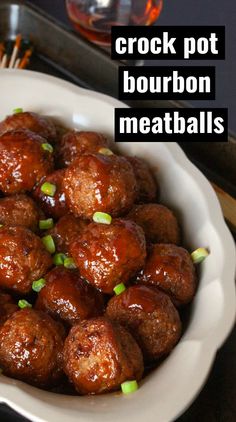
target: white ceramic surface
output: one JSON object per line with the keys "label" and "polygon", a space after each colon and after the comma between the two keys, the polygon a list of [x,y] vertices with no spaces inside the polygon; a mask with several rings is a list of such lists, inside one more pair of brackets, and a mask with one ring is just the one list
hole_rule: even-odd
{"label": "white ceramic surface", "polygon": [[[123,396],[119,393],[90,397],[75,397],[58,395],[40,390],[18,381],[0,375],[0,401],[5,402],[24,415],[34,421],[61,422],[165,422],[173,420],[187,408],[194,399],[205,381],[214,359],[217,349],[222,345],[234,323],[235,315],[235,247],[231,236],[224,222],[220,207],[215,194],[207,180],[190,162],[176,144],[131,143],[119,145],[121,150],[147,159],[158,174],[160,182],[162,200],[173,207],[178,212],[184,231],[185,243],[192,249],[202,246],[209,248],[211,252],[210,256],[201,264],[199,288],[192,309],[189,325],[180,342],[168,358],[153,372],[141,382],[140,389],[132,395]],[[120,102],[97,93],[86,91],[66,82],[49,76],[27,71],[0,70],[0,120],[17,107],[55,117],[70,127],[98,130],[113,137],[114,107],[124,106]]]}

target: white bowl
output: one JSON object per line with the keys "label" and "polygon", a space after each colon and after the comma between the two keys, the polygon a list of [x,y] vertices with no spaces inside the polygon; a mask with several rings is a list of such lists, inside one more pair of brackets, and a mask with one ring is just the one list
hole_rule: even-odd
{"label": "white bowl", "polygon": [[[189,324],[180,342],[171,354],[160,366],[141,382],[140,389],[132,395],[123,396],[119,393],[97,396],[75,397],[50,393],[4,376],[0,376],[0,400],[13,408],[33,421],[62,422],[164,422],[173,420],[187,408],[196,396],[206,379],[217,351],[231,330],[235,317],[235,246],[229,231],[226,227],[218,201],[210,184],[200,172],[186,157],[178,145],[171,143],[167,144],[157,143],[127,143],[120,145],[120,149],[126,153],[133,154],[147,159],[158,174],[160,182],[162,200],[177,209],[183,227],[185,243],[192,249],[202,246],[210,249],[210,255],[201,265],[199,288],[193,304]],[[113,137],[114,107],[122,107],[122,103],[103,95],[85,90],[53,77],[28,71],[0,70],[0,120],[17,107],[56,117],[64,124],[70,127],[87,128],[100,131]]]}

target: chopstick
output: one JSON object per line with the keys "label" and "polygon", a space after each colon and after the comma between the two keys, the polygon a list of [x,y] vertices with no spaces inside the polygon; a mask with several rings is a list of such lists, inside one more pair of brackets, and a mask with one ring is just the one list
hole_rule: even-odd
{"label": "chopstick", "polygon": [[32,48],[28,48],[24,53],[23,57],[19,57],[20,52],[22,44],[22,35],[18,34],[16,37],[13,49],[10,57],[8,57],[4,43],[0,43],[0,68],[23,69],[28,65],[30,56],[32,55]]}

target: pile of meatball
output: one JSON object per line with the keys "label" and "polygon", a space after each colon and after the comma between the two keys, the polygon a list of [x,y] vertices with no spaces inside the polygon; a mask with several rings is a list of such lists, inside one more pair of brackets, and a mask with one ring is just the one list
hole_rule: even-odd
{"label": "pile of meatball", "polygon": [[[140,158],[117,155],[106,137],[99,133],[74,130],[59,130],[50,119],[32,112],[25,112],[20,110],[0,122],[0,367],[3,374],[44,389],[53,390],[59,386],[70,387],[78,394],[96,394],[119,390],[122,383],[131,380],[139,381],[143,376],[145,368],[155,365],[168,355],[179,341],[181,334],[180,310],[192,301],[197,287],[197,280],[193,263],[189,252],[181,246],[181,236],[179,224],[173,211],[159,203],[159,186],[147,164]],[[47,237],[53,246],[50,251],[46,243],[41,240]],[[109,218],[98,221],[94,218],[96,213]],[[41,286],[36,292],[31,288],[35,283]]]}

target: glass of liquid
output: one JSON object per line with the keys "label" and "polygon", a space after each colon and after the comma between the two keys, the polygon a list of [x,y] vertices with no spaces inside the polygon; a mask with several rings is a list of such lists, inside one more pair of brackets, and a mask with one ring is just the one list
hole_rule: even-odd
{"label": "glass of liquid", "polygon": [[101,46],[109,46],[111,41],[111,26],[118,25],[152,25],[157,19],[161,11],[163,0],[66,0],[66,4],[68,15],[74,26],[81,34],[91,41]]}

